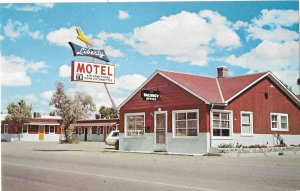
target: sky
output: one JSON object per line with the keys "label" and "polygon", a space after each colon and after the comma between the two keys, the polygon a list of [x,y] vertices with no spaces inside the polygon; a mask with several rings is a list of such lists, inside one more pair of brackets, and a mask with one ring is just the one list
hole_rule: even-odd
{"label": "sky", "polygon": [[104,49],[111,63],[115,65],[115,77],[116,83],[107,85],[116,105],[120,104],[153,73],[158,69],[180,72],[212,77],[217,77],[217,66],[228,66],[230,76],[242,75],[260,72],[270,71],[291,88],[295,94],[299,94],[299,87],[296,82],[299,77],[299,9],[298,1],[235,1],[203,2],[139,2],[73,3],[25,3],[0,4],[0,33],[1,93],[1,112],[6,113],[8,104],[23,99],[34,108],[32,110],[46,114],[55,109],[49,103],[57,82],[64,82],[68,95],[73,95],[79,91],[85,92],[94,98],[98,111],[101,105],[112,106],[103,84],[93,83],[71,82],[71,60],[84,61],[93,61],[87,57],[73,57],[68,41],[84,46],[83,42],[76,38],[77,34],[75,28],[79,27],[93,44],[94,49]]}

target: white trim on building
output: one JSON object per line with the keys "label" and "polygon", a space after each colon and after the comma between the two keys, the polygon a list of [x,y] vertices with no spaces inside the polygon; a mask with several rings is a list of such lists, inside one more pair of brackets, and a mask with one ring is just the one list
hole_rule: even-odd
{"label": "white trim on building", "polygon": [[[140,112],[136,113],[125,113],[124,116],[124,124],[125,138],[140,138],[145,136],[145,112]],[[137,135],[134,135],[136,136],[128,135],[129,130],[128,127],[128,117],[130,117],[131,116],[143,116],[143,122],[142,126],[143,130],[137,130],[137,125],[138,124],[134,123],[134,130],[132,130],[132,133]]]}
{"label": "white trim on building", "polygon": [[[233,137],[233,111],[231,110],[226,110],[212,109],[210,112],[210,128],[211,138],[214,139],[232,139]],[[220,136],[214,135],[214,130],[214,129],[219,130],[215,134],[220,134]],[[214,113],[218,114],[218,118],[215,118],[214,120]],[[218,122],[218,126],[214,128],[214,124]],[[222,119],[222,117],[225,117],[225,118]],[[222,115],[222,114],[226,114],[226,115]],[[228,116],[228,118],[226,118],[226,116]],[[228,136],[226,135],[228,132]],[[224,136],[222,135],[225,134]],[[215,120],[215,123],[214,122]]]}
{"label": "white trim on building", "polygon": [[4,124],[4,134],[8,134],[8,124]]}
{"label": "white trim on building", "polygon": [[[241,111],[240,114],[240,124],[241,132],[241,136],[253,136],[253,126],[254,128],[253,121],[253,112],[247,111]],[[249,129],[246,128],[248,127]],[[244,121],[245,120],[247,121]]]}
{"label": "white trim on building", "polygon": [[282,113],[270,113],[270,122],[271,130],[274,131],[289,131],[288,118],[288,114]]}
{"label": "white trim on building", "polygon": [[[198,136],[199,132],[199,109],[190,109],[186,110],[172,110],[172,126],[173,138],[194,138]],[[196,113],[196,119],[188,119],[188,113]],[[185,122],[185,127],[183,128],[178,128],[176,124],[176,122],[181,123]],[[176,119],[176,115],[179,114],[185,114],[185,119]],[[196,135],[189,136],[188,133],[189,130],[196,130]],[[192,121],[196,121],[196,126],[192,128],[189,128],[189,122],[194,122]],[[177,134],[178,130],[182,130],[180,131],[185,132],[185,135],[179,135]]]}

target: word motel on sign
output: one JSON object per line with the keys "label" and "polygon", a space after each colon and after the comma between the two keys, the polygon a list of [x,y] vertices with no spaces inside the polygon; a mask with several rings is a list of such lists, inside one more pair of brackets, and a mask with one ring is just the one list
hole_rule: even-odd
{"label": "word motel on sign", "polygon": [[76,68],[77,68],[76,72],[79,73],[96,74],[107,76],[113,76],[112,72],[111,67],[110,65],[104,65],[90,64],[82,63],[78,62]]}

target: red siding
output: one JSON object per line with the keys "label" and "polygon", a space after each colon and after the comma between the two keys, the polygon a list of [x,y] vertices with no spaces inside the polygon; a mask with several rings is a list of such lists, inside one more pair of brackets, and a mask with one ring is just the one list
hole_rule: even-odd
{"label": "red siding", "polygon": [[148,132],[154,132],[154,112],[161,108],[162,111],[168,111],[168,132],[172,132],[172,110],[197,109],[199,109],[199,121],[200,132],[209,132],[209,121],[207,117],[209,112],[209,106],[202,101],[186,91],[172,82],[159,75],[154,76],[142,89],[157,90],[160,92],[160,96],[159,100],[154,102],[148,101],[144,101],[141,97],[141,91],[139,91],[125,104],[120,108],[120,132],[124,132],[124,113],[145,112],[146,126],[149,126],[150,128]]}
{"label": "red siding", "polygon": [[[300,111],[294,103],[277,87],[273,84],[274,87],[270,87],[272,81],[266,78],[244,93],[231,102],[225,109],[228,110],[233,110],[233,114],[234,122],[233,120],[234,130],[235,133],[240,133],[240,111],[252,111],[253,113],[254,133],[259,134],[271,134],[278,133],[278,131],[271,131],[270,118],[270,113],[284,113],[288,114],[289,130],[288,132],[284,132],[280,131],[279,134],[300,134]],[[268,93],[268,99],[265,98],[265,93]]]}

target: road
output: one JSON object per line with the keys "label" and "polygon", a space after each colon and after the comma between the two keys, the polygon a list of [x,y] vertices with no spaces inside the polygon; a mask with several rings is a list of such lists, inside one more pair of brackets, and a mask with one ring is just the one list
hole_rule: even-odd
{"label": "road", "polygon": [[1,143],[2,169],[2,191],[14,191],[18,190],[27,191],[56,190],[54,191],[98,190],[113,191],[118,190],[123,191],[178,190],[200,190],[204,191],[229,190],[300,190],[300,155],[277,156],[225,157],[184,156],[172,155],[145,154],[127,153],[103,152],[104,143],[82,143],[75,145],[60,145],[56,143]]}

